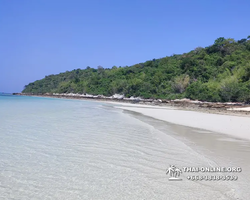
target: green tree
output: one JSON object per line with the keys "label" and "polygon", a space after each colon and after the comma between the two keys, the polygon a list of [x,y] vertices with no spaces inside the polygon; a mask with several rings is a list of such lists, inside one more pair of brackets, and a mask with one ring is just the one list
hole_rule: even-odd
{"label": "green tree", "polygon": [[189,75],[184,75],[186,74],[179,76],[175,78],[172,84],[172,89],[177,93],[183,93],[188,85],[190,80],[190,79]]}
{"label": "green tree", "polygon": [[225,101],[236,101],[238,96],[237,96],[240,90],[239,84],[237,78],[233,76],[232,76],[230,77],[229,77],[225,79],[221,82],[221,90],[220,90],[222,98]]}
{"label": "green tree", "polygon": [[54,75],[49,75],[44,78],[25,85],[23,92],[36,94],[41,93],[51,93],[55,92],[62,93],[67,93],[72,92],[77,93],[102,94],[108,96],[117,93],[123,94],[128,97],[133,96],[140,96],[146,98],[166,98],[170,99],[187,97],[188,98],[209,101],[240,101],[249,102],[250,86],[250,36],[246,39],[242,39],[236,42],[234,39],[221,37],[216,39],[213,45],[203,48],[199,47],[189,52],[179,55],[175,54],[159,59],[155,59],[149,60],[143,63],[138,63],[131,66],[106,68],[99,66],[95,69],[88,66],[86,69],[77,69]]}

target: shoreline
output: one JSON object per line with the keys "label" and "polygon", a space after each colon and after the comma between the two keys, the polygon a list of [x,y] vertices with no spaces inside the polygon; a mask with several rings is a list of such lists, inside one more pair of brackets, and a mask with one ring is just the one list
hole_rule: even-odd
{"label": "shoreline", "polygon": [[160,103],[156,104],[152,103],[136,101],[126,101],[118,99],[87,98],[71,96],[41,95],[22,95],[25,96],[29,96],[44,97],[66,99],[86,100],[111,104],[116,108],[130,111],[139,113],[149,117],[179,125],[201,129],[224,134],[234,137],[246,140],[250,140],[250,112],[246,111],[237,110],[233,110],[231,105],[231,111],[224,108],[214,108],[195,107],[188,104],[176,104],[179,106],[175,106],[175,104],[167,103]]}
{"label": "shoreline", "polygon": [[139,113],[159,120],[168,122],[179,125],[201,129],[233,136],[234,137],[243,139],[250,140],[250,112],[246,111],[237,110],[233,110],[231,105],[231,110],[225,109],[225,107],[221,108],[214,108],[195,107],[189,104],[177,104],[178,106],[174,104],[168,103],[160,103],[156,104],[152,103],[136,101],[125,101],[121,99],[115,99],[91,98],[87,97],[87,98],[75,96],[51,95],[26,95],[20,94],[23,96],[29,96],[44,97],[66,99],[86,100],[111,104],[116,108],[130,111]]}
{"label": "shoreline", "polygon": [[138,113],[143,115],[149,117],[169,123],[183,126],[193,128],[204,130],[211,132],[211,134],[216,133],[223,134],[221,135],[229,136],[234,138],[239,139],[250,141],[250,117],[229,115],[225,115],[216,113],[204,113],[196,111],[173,109],[170,108],[166,109],[159,108],[145,107],[128,106],[125,104],[123,105],[114,105],[114,108],[122,109],[123,110]]}
{"label": "shoreline", "polygon": [[82,96],[75,94],[62,94],[58,95],[48,94],[31,94],[17,93],[13,93],[13,95],[24,96],[47,97],[52,98],[69,99],[84,100],[100,102],[108,103],[113,104],[127,105],[152,107],[153,108],[168,108],[181,110],[188,111],[193,111],[203,113],[238,116],[250,117],[250,105],[242,103],[214,103],[210,102],[192,101],[187,99],[167,100],[163,100],[159,99],[155,100],[149,99],[142,99],[135,98],[133,99],[125,98],[121,98],[123,99],[100,96],[102,95],[96,96],[91,95],[89,96]]}

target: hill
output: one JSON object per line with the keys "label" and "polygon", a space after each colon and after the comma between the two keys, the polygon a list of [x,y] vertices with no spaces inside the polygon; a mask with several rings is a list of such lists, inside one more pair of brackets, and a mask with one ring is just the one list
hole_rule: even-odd
{"label": "hill", "polygon": [[155,98],[168,99],[185,98],[196,99],[204,101],[219,102],[237,101],[246,102],[250,102],[250,35],[248,38],[239,40],[220,38],[216,39],[213,45],[204,48],[198,47],[188,53],[166,57],[159,59],[155,59],[131,66],[121,67],[104,68],[100,66],[96,69],[88,67],[85,69],[77,69],[56,75],[50,75],[42,79],[26,85],[22,93],[32,93],[36,94],[40,93],[78,93],[82,94],[86,93],[96,95],[101,94],[107,96],[112,95],[116,93],[123,94],[127,97],[134,96],[139,96],[145,98]]}

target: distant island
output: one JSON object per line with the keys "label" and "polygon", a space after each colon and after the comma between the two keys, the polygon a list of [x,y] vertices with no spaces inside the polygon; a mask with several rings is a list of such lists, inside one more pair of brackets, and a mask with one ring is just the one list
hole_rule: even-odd
{"label": "distant island", "polygon": [[126,97],[140,97],[146,99],[169,99],[167,100],[187,98],[194,100],[213,102],[250,102],[250,35],[248,37],[237,41],[231,38],[227,39],[223,37],[216,39],[213,45],[204,48],[198,47],[190,52],[179,55],[174,55],[148,61],[130,66],[120,67],[114,66],[111,68],[104,68],[98,65],[97,69],[89,67],[85,69],[77,69],[54,75],[47,76],[43,79],[30,83],[24,87],[23,93],[43,94],[48,93],[72,93],[111,96],[115,94],[122,94]]}

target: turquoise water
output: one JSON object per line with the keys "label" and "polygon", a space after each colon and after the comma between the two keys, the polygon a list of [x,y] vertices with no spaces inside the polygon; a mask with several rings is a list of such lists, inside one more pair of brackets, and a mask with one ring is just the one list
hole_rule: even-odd
{"label": "turquoise water", "polygon": [[153,123],[147,123],[138,117],[106,104],[86,101],[47,98],[0,95],[0,199],[61,199],[151,199],[236,199],[238,187],[227,182],[205,183],[200,183],[188,181],[170,182],[165,172],[171,163],[179,166],[196,164],[197,165],[207,165],[213,163],[213,161],[174,137],[168,126],[158,124],[156,128]]}

